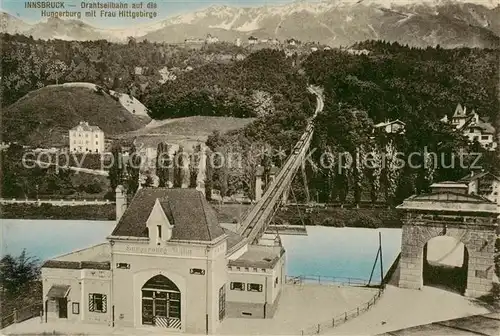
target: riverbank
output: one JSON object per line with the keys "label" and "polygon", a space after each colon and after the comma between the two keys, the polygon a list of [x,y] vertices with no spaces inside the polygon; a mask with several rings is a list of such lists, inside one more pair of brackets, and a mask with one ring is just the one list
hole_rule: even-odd
{"label": "riverbank", "polygon": [[[304,209],[289,206],[288,208],[279,210],[273,222],[274,224],[309,225],[313,226],[342,227],[373,228],[402,228],[402,214],[395,209],[379,208],[348,208],[312,208],[308,214]],[[0,219],[43,219],[66,220],[115,220],[115,204],[98,205],[55,206],[48,204],[5,204],[0,207]],[[251,206],[249,205],[227,204],[229,205],[215,206],[219,221],[225,223],[235,223],[241,219]]]}
{"label": "riverbank", "polygon": [[278,212],[274,220],[274,224],[309,225],[315,226],[315,225],[331,227],[345,227],[368,228],[401,228],[403,224],[402,221],[402,213],[393,208],[316,208],[308,209],[308,214],[305,209],[300,209],[291,206],[286,209],[283,209]]}
{"label": "riverbank", "polygon": [[31,204],[7,204],[0,207],[0,218],[5,219],[36,219],[71,220],[101,220],[105,221],[110,220],[115,220],[115,204],[99,205],[88,205],[66,206],[54,206],[50,204],[33,205]]}

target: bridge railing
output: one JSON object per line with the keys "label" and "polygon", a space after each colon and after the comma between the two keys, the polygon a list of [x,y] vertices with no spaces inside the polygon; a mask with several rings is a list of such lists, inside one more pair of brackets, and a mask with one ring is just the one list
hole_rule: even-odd
{"label": "bridge railing", "polygon": [[[346,286],[362,286],[364,287],[369,285],[368,280],[359,278],[347,277],[318,276],[316,275],[299,275],[301,276],[286,275],[285,279],[287,284],[293,284],[297,285],[308,284],[337,285]],[[371,285],[375,286],[380,284],[379,283],[372,281]]]}
{"label": "bridge railing", "polygon": [[385,286],[381,286],[374,295],[368,302],[364,303],[353,309],[349,310],[337,315],[332,316],[330,320],[319,323],[311,326],[307,328],[300,331],[300,335],[317,335],[322,333],[330,329],[338,326],[357,317],[363,313],[371,309],[378,301],[381,297],[385,289]]}

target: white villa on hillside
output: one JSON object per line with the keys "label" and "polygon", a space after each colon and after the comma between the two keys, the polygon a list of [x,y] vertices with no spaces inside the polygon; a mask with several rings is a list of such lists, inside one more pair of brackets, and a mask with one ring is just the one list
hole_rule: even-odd
{"label": "white villa on hillside", "polygon": [[81,153],[104,153],[105,141],[104,132],[97,126],[91,126],[86,122],[83,121],[69,131],[69,138],[70,152]]}
{"label": "white villa on hillside", "polygon": [[459,180],[459,182],[466,184],[468,187],[468,193],[471,194],[482,196],[497,204],[500,210],[500,178],[494,175],[489,172],[471,172],[470,174]]}
{"label": "white villa on hillside", "polygon": [[124,327],[149,328],[151,334],[177,333],[182,332],[192,334],[214,334],[225,318],[272,318],[276,310],[285,280],[285,251],[279,241],[269,245],[250,245],[246,239],[220,226],[215,212],[202,193],[192,189],[143,188],[138,191],[128,207],[124,190],[120,185],[116,190],[116,205],[117,225],[105,243],[48,260],[42,267],[42,275],[44,306],[44,322],[69,321],[76,323],[91,323],[120,328]]}
{"label": "white villa on hillside", "polygon": [[[453,116],[451,119],[451,123],[455,128],[463,133],[471,142],[478,141],[485,149],[496,150],[497,144],[494,138],[495,134],[495,129],[486,117],[481,117],[473,110],[469,113],[467,113],[467,108],[463,106],[459,103],[456,108]],[[446,115],[441,121],[446,123],[450,123],[450,121]]]}

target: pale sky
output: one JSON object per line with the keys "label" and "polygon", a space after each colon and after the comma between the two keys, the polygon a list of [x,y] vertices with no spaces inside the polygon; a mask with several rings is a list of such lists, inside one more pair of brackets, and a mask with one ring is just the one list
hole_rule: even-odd
{"label": "pale sky", "polygon": [[[136,22],[140,24],[162,20],[168,17],[203,9],[213,5],[225,5],[237,7],[252,7],[266,5],[278,5],[294,2],[290,0],[208,0],[155,0],[151,1],[143,1],[145,7],[148,2],[155,2],[158,6],[157,11],[158,15],[156,19],[126,20],[122,19],[104,18],[91,19],[85,18],[82,20],[98,27],[128,27]],[[28,23],[35,23],[46,19],[41,16],[42,9],[35,9],[25,8],[25,1],[21,0],[0,0],[2,10]],[[118,0],[102,0],[98,1],[82,0],[63,0],[66,8],[61,11],[78,11],[82,12],[82,17],[87,9],[81,9],[81,3],[84,2],[88,3],[95,2],[105,3],[110,2],[119,2]],[[130,4],[135,3],[140,3],[141,1],[121,0],[121,2]],[[56,12],[59,9],[49,9]]]}

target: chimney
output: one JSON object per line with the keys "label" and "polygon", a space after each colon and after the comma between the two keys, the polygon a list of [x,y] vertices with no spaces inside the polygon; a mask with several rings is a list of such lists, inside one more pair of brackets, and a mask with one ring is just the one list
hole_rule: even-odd
{"label": "chimney", "polygon": [[127,207],[127,199],[125,189],[122,185],[118,185],[115,191],[116,195],[115,206],[116,204],[116,221],[119,222],[119,221],[123,215]]}

